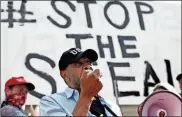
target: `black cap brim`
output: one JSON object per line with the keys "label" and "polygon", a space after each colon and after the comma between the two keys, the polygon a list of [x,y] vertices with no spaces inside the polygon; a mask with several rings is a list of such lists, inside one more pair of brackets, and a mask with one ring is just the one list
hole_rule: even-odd
{"label": "black cap brim", "polygon": [[35,86],[31,83],[27,83],[24,85],[26,85],[29,91],[31,91],[35,89]]}
{"label": "black cap brim", "polygon": [[80,59],[81,58],[87,58],[93,62],[97,61],[98,57],[98,56],[97,52],[91,49],[88,49],[78,55],[75,60],[76,61]]}

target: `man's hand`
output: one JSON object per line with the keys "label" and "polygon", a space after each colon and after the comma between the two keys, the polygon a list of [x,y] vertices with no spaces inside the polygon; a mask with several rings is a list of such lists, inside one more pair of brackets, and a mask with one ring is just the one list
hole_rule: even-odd
{"label": "man's hand", "polygon": [[80,86],[81,90],[79,99],[76,105],[72,114],[74,115],[72,116],[87,116],[88,112],[89,112],[90,106],[92,102],[92,98],[97,95],[100,90],[101,90],[103,86],[100,80],[101,74],[100,75],[100,70],[97,69],[93,71],[85,70],[83,71],[82,74],[80,81]]}
{"label": "man's hand", "polygon": [[97,95],[100,90],[101,90],[103,86],[100,80],[101,74],[99,69],[97,69],[93,71],[89,70],[84,70],[82,73],[80,84],[81,91],[80,96],[87,97],[85,98],[90,98],[90,99]]}

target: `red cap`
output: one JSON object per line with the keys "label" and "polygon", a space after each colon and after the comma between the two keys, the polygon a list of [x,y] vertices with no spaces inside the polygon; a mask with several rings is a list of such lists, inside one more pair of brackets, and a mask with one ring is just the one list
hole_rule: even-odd
{"label": "red cap", "polygon": [[13,77],[8,80],[5,85],[5,89],[6,89],[10,86],[15,85],[22,85],[22,84],[26,85],[29,91],[31,91],[35,89],[35,86],[33,84],[26,81],[23,76],[19,76],[21,77]]}

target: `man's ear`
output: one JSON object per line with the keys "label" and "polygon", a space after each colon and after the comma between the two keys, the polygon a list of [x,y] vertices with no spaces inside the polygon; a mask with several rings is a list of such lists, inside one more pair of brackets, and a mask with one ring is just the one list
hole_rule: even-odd
{"label": "man's ear", "polygon": [[7,96],[11,94],[11,90],[8,88],[10,87],[6,88],[5,89],[5,95]]}
{"label": "man's ear", "polygon": [[62,77],[65,81],[66,76],[66,72],[64,70],[60,71],[61,78]]}

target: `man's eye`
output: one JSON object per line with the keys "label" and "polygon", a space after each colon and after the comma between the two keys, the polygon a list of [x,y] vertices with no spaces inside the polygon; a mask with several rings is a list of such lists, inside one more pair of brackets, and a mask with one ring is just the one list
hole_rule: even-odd
{"label": "man's eye", "polygon": [[74,63],[73,65],[77,67],[81,66],[81,63]]}
{"label": "man's eye", "polygon": [[88,64],[90,65],[94,64],[90,61],[88,61]]}

